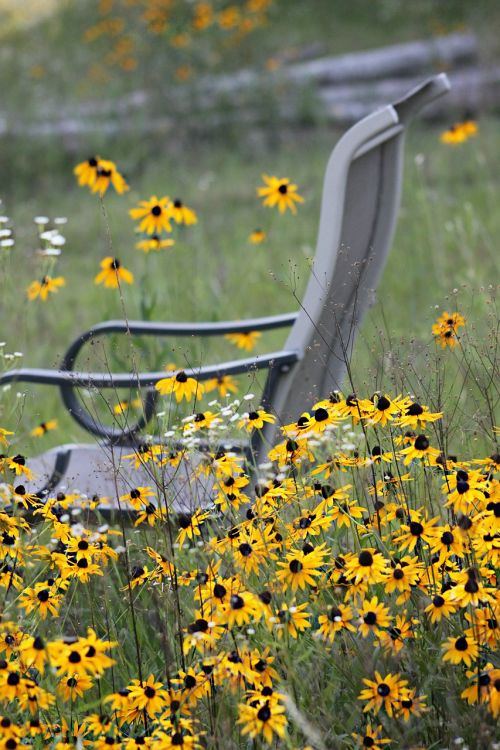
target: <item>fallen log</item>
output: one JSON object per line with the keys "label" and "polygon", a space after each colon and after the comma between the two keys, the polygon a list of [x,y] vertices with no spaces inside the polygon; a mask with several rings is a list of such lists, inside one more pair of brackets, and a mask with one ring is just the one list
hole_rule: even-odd
{"label": "fallen log", "polygon": [[[421,77],[407,77],[374,82],[354,83],[348,86],[323,86],[318,89],[317,95],[321,105],[320,109],[329,120],[341,123],[351,123],[370,113],[377,108],[397,99],[421,81]],[[467,112],[472,115],[500,107],[500,65],[488,68],[471,68],[448,73],[451,84],[451,90],[444,101],[436,101],[423,111],[423,116],[429,119],[441,118],[445,116],[450,119],[463,117]]]}

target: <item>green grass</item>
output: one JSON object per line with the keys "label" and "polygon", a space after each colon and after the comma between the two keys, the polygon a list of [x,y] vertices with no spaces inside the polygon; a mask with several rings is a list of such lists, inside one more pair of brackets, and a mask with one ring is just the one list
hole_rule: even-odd
{"label": "green grass", "polygon": [[[17,247],[3,255],[2,337],[7,343],[7,351],[23,351],[25,366],[56,367],[69,343],[79,332],[104,319],[144,317],[144,304],[156,300],[149,317],[156,320],[223,320],[285,312],[297,308],[292,291],[294,284],[300,297],[305,287],[316,240],[323,172],[338,133],[318,128],[305,131],[274,132],[257,145],[243,136],[234,150],[214,139],[188,145],[184,151],[158,142],[89,140],[76,151],[57,147],[58,143],[28,144],[18,140],[5,150],[2,167],[10,188],[4,199],[4,209],[13,219]],[[407,144],[404,192],[395,242],[378,294],[378,303],[369,314],[354,357],[356,380],[368,389],[374,375],[379,387],[390,387],[391,371],[381,373],[378,341],[390,334],[391,342],[413,342],[409,348],[420,352],[430,340],[430,325],[437,313],[434,308],[458,307],[477,321],[478,331],[485,332],[481,319],[488,308],[485,296],[477,292],[495,277],[495,242],[500,222],[494,205],[499,183],[493,156],[500,144],[494,121],[484,121],[477,139],[455,149],[439,144],[439,129],[414,127]],[[174,250],[146,256],[135,249],[134,223],[128,216],[128,208],[152,194],[178,196],[198,211],[199,225],[180,231]],[[67,278],[66,287],[46,303],[26,301],[25,289],[41,272],[33,215],[67,216],[67,244],[56,270]],[[125,196],[107,194],[102,207],[96,197],[77,187],[72,172],[73,164],[93,151],[116,160],[132,186]],[[306,200],[297,217],[280,215],[262,207],[254,192],[263,172],[294,178]],[[234,356],[230,345],[204,341],[200,343],[175,341],[173,354],[162,346],[155,347],[149,362],[143,359],[143,369],[168,361],[211,361]],[[135,273],[135,285],[123,288],[124,305],[117,293],[93,284],[101,259],[111,253]],[[51,418],[61,411],[56,394],[45,388],[43,399],[25,410],[33,421]],[[257,225],[269,231],[268,240],[260,246],[249,245],[246,237]],[[258,351],[272,350],[284,341],[283,331],[263,338]],[[459,290],[458,300],[448,297],[454,288]],[[68,437],[78,435],[67,423]]]}

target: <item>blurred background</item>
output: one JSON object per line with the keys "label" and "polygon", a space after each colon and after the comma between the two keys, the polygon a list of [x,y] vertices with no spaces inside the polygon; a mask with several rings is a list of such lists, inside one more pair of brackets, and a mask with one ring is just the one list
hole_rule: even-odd
{"label": "blurred background", "polygon": [[[397,386],[396,347],[416,371],[424,369],[432,322],[445,308],[459,309],[475,323],[474,337],[490,333],[491,285],[496,276],[500,215],[498,211],[500,78],[500,4],[494,0],[420,0],[414,4],[399,0],[252,0],[200,2],[181,0],[0,0],[0,210],[14,242],[0,242],[2,352],[23,352],[3,365],[57,366],[66,347],[79,332],[101,320],[124,317],[158,320],[220,320],[292,311],[305,286],[314,252],[324,169],[337,138],[353,121],[399,96],[432,73],[446,71],[454,90],[412,128],[406,148],[405,188],[396,238],[375,305],[365,324],[355,355],[355,371],[360,390]],[[152,195],[178,197],[198,213],[198,225],[179,230],[174,249],[146,256],[135,248],[137,238],[127,210]],[[52,274],[65,277],[66,286],[45,303],[27,301],[26,288],[44,272],[36,215],[64,219],[65,244]],[[144,367],[232,358],[228,342],[145,342],[140,351]],[[123,196],[108,191],[103,202],[76,184],[73,167],[93,155],[113,160],[131,187]],[[263,173],[291,178],[305,199],[296,216],[274,214],[255,197]],[[12,412],[12,420],[27,427],[60,411],[56,394],[34,389]],[[112,254],[134,273],[135,283],[121,295],[94,285],[101,259]],[[460,143],[442,143],[442,133],[464,119],[478,122],[478,135]],[[283,331],[259,341],[257,351],[272,350],[283,342]],[[267,236],[261,244],[249,243],[249,235],[259,227]],[[68,437],[78,438],[78,429],[61,418]],[[127,362],[115,346],[112,353],[118,366]],[[97,366],[90,356],[81,366]]]}

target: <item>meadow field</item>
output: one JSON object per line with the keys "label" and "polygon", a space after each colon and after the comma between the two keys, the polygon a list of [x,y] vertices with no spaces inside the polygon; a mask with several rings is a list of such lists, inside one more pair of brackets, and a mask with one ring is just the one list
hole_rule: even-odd
{"label": "meadow field", "polygon": [[[130,460],[149,471],[149,486],[131,487],[118,501],[129,513],[108,522],[98,516],[102,498],[79,497],[75,487],[43,499],[24,490],[30,479],[24,460],[59,444],[91,440],[65,412],[55,389],[18,383],[0,390],[0,549],[0,744],[8,750],[27,745],[37,748],[215,748],[311,750],[394,747],[409,750],[494,750],[499,747],[500,684],[499,633],[498,344],[499,129],[496,112],[478,113],[476,134],[461,143],[443,144],[442,135],[455,121],[417,121],[406,142],[403,198],[394,244],[374,304],[358,336],[345,393],[328,394],[300,420],[284,427],[265,464],[256,468],[219,446],[228,435],[245,439],[276,418],[261,408],[258,377],[242,375],[224,389],[169,378],[159,389],[161,410]],[[163,132],[148,132],[147,123],[168,107],[168,82],[208,69],[214,74],[286,59],[312,43],[332,54],[467,28],[479,35],[483,59],[495,61],[497,4],[376,2],[370,11],[361,0],[310,3],[249,0],[240,7],[266,13],[266,21],[223,53],[209,30],[195,51],[182,40],[165,50],[162,34],[170,34],[177,5],[191,14],[191,3],[103,1],[33,6],[33,19],[11,7],[2,32],[5,131],[0,138],[0,359],[3,371],[15,367],[57,367],[68,345],[82,331],[103,320],[221,321],[288,312],[296,309],[312,269],[325,164],[342,131],[309,105],[302,121],[282,123],[263,91],[262,116],[254,126],[177,117]],[[183,369],[243,355],[242,343],[220,339],[119,340],[113,336],[104,347],[96,340],[77,364],[85,370]],[[139,89],[158,87],[158,98],[122,132],[69,132],[61,136],[23,133],[23,125],[76,110],[90,100],[105,106]],[[144,5],[157,27],[149,42],[136,32],[134,52],[103,62],[108,37],[89,43],[101,17],[122,13],[127,24]],[[178,514],[167,473],[187,469],[193,482],[212,482],[214,500],[209,506]],[[74,168],[94,158],[112,161],[130,189],[91,191],[94,182],[79,187]],[[262,205],[263,174],[291,180],[302,199],[295,214]],[[88,394],[91,405],[110,420],[141,411],[137,393]],[[156,246],[131,213],[143,200],[154,205],[164,199],[167,226]],[[262,335],[252,352],[278,350],[286,335],[279,331]],[[196,221],[174,217],[175,200],[195,211]],[[64,280],[42,300],[40,282],[47,276]],[[185,33],[185,16],[179,16],[174,39]]]}

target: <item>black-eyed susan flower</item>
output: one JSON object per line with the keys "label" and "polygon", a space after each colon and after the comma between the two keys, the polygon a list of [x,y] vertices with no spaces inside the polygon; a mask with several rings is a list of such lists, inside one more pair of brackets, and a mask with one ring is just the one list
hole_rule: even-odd
{"label": "black-eyed susan flower", "polygon": [[257,331],[249,331],[245,332],[225,334],[224,338],[229,341],[240,349],[244,350],[249,352],[253,350],[258,340],[262,334]]}
{"label": "black-eyed susan flower", "polygon": [[6,446],[8,445],[8,441],[7,436],[10,436],[14,434],[12,431],[7,430],[3,428],[0,428],[0,444]]}
{"label": "black-eyed susan flower", "polygon": [[53,419],[54,420],[49,420],[42,422],[33,429],[30,434],[34,437],[41,437],[45,435],[49,431],[56,429],[58,426],[57,420]]}
{"label": "black-eyed susan flower", "polygon": [[363,712],[373,711],[377,715],[381,708],[385,708],[387,714],[392,718],[394,711],[397,707],[402,695],[402,691],[407,685],[409,681],[401,679],[398,673],[395,674],[389,673],[384,677],[377,671],[375,671],[375,680],[370,680],[364,677],[362,682],[369,687],[363,689],[358,697],[359,700],[368,701],[363,708]]}
{"label": "black-eyed susan flower", "polygon": [[450,591],[445,591],[447,592],[438,593],[434,595],[430,604],[425,608],[425,612],[429,615],[430,619],[433,624],[444,618],[445,619],[449,618],[458,608],[458,604],[454,603],[451,596]]}
{"label": "black-eyed susan flower", "polygon": [[139,231],[144,232],[150,235],[159,235],[163,231],[168,232],[172,232],[171,220],[172,216],[170,199],[167,195],[160,198],[154,195],[148,200],[140,201],[138,207],[129,210],[129,215],[135,220],[140,220],[139,227]]}
{"label": "black-eyed susan flower", "polygon": [[372,410],[366,411],[363,415],[369,425],[376,424],[384,426],[389,422],[395,419],[409,403],[409,399],[399,396],[393,399],[387,394],[383,395],[377,394],[373,399]]}
{"label": "black-eyed susan flower", "polygon": [[184,204],[181,200],[177,198],[172,201],[170,205],[170,210],[171,218],[178,224],[191,225],[196,224],[198,220],[195,211]]}
{"label": "black-eyed susan flower", "polygon": [[461,634],[459,637],[451,636],[442,644],[443,650],[442,661],[448,661],[455,665],[463,662],[466,666],[470,667],[473,661],[477,659],[479,652],[478,643],[472,638],[468,638]]}
{"label": "black-eyed susan flower", "polygon": [[399,545],[401,549],[407,549],[410,553],[414,550],[416,546],[421,540],[430,543],[434,540],[435,532],[435,527],[439,518],[428,519],[421,513],[415,511],[410,513],[409,523],[405,524],[401,524],[400,533],[394,537],[395,543]]}
{"label": "black-eyed susan flower", "polygon": [[75,166],[73,172],[77,177],[79,186],[83,186],[87,185],[91,188],[97,179],[97,170],[99,163],[100,157],[96,156],[91,156],[86,161],[82,162]]}
{"label": "black-eyed susan flower", "polygon": [[29,613],[35,611],[39,614],[42,619],[46,619],[47,615],[57,616],[62,602],[63,596],[52,589],[52,587],[44,583],[37,583],[34,588],[29,587],[25,588],[20,598],[19,605]]}
{"label": "black-eyed susan flower", "polygon": [[201,525],[210,515],[209,511],[205,511],[198,509],[193,514],[181,513],[178,515],[179,531],[177,537],[177,542],[182,546],[187,539],[193,540],[196,537],[200,537],[201,533]]}
{"label": "black-eyed susan flower", "polygon": [[311,623],[309,619],[311,617],[311,613],[307,611],[307,602],[297,605],[294,601],[291,604],[283,603],[278,610],[267,622],[274,627],[278,639],[282,638],[285,629],[292,638],[297,639],[301,632],[311,627]]}
{"label": "black-eyed susan flower", "polygon": [[390,615],[389,608],[379,601],[377,596],[373,596],[371,600],[365,599],[358,611],[359,617],[358,624],[358,628],[361,635],[366,638],[371,633],[378,635],[382,628],[388,628],[392,619]]}
{"label": "black-eyed susan flower", "polygon": [[109,160],[100,159],[97,168],[95,182],[90,186],[91,192],[103,195],[111,184],[117,193],[122,194],[130,189],[124,177],[118,170],[115,163]]}
{"label": "black-eyed susan flower", "polygon": [[77,177],[79,186],[83,186],[87,185],[94,194],[98,192],[102,195],[106,192],[110,184],[113,186],[117,193],[121,194],[129,189],[129,187],[124,178],[117,169],[116,165],[113,161],[102,159],[98,156],[94,156],[79,164],[74,169],[74,173]]}
{"label": "black-eyed susan flower", "polygon": [[402,614],[398,614],[392,624],[388,629],[378,633],[378,639],[375,643],[376,646],[382,646],[386,652],[395,655],[399,654],[403,648],[406,640],[415,638],[415,634],[414,625],[419,624],[417,619],[408,620],[406,610]]}
{"label": "black-eyed susan flower", "polygon": [[473,120],[467,120],[462,122],[456,123],[440,134],[440,140],[443,144],[455,146],[465,142],[470,138],[476,136],[478,131],[478,124]]}
{"label": "black-eyed susan flower", "polygon": [[396,708],[396,714],[398,718],[402,718],[404,722],[409,722],[412,717],[418,718],[428,711],[425,701],[427,696],[423,695],[419,695],[417,696],[415,687],[411,689],[405,688],[402,691],[401,697],[399,703]]}
{"label": "black-eyed susan flower", "polygon": [[427,423],[435,421],[442,418],[443,412],[431,413],[428,406],[422,405],[415,401],[406,405],[397,421],[397,426],[404,427],[409,427],[415,429],[420,428],[425,429]]}
{"label": "black-eyed susan flower", "polygon": [[230,630],[235,626],[243,626],[260,619],[262,612],[259,600],[252,592],[242,590],[237,593],[233,593],[229,599],[228,606],[223,615],[223,622],[227,622],[227,626]]}
{"label": "black-eyed susan flower", "polygon": [[205,392],[208,393],[217,389],[221,398],[224,398],[232,393],[234,394],[238,392],[238,386],[231,376],[226,375],[210,379],[205,382]]}
{"label": "black-eyed susan flower", "polygon": [[59,288],[65,285],[65,279],[61,276],[55,277],[53,278],[45,274],[40,281],[33,281],[27,289],[26,291],[29,300],[32,301],[38,298],[44,301],[48,300],[48,294],[58,292]]}
{"label": "black-eyed susan flower", "polygon": [[345,556],[345,564],[346,574],[354,579],[355,583],[362,582],[373,584],[384,581],[386,575],[387,561],[382,554],[373,548],[362,549],[358,554],[350,554]]}
{"label": "black-eyed susan flower", "polygon": [[319,615],[318,620],[319,626],[318,633],[326,640],[332,643],[337,634],[345,630],[352,632],[357,631],[353,624],[354,616],[353,609],[348,605],[340,603],[333,605],[328,609],[327,614]]}
{"label": "black-eyed susan flower", "polygon": [[92,687],[93,683],[89,676],[85,674],[80,675],[76,673],[70,676],[65,676],[59,683],[57,687],[57,691],[62,697],[66,701],[70,702],[74,701],[79,697],[83,697],[84,693]]}
{"label": "black-eyed susan flower", "polygon": [[466,676],[470,681],[470,685],[462,691],[461,696],[464,699],[471,705],[481,703],[488,703],[491,691],[495,681],[500,678],[500,669],[495,669],[489,661],[479,671],[475,668],[466,671]]}
{"label": "black-eyed susan flower", "polygon": [[264,206],[272,207],[277,206],[282,215],[288,208],[293,214],[297,213],[296,203],[303,203],[304,199],[298,194],[298,187],[287,178],[279,178],[263,174],[262,176],[265,186],[257,189],[257,193],[259,197],[264,198],[263,203]]}
{"label": "black-eyed susan flower", "polygon": [[262,429],[266,423],[268,424],[272,424],[276,421],[276,417],[262,409],[258,409],[244,414],[243,418],[239,422],[239,428],[244,427],[249,433],[254,429]]}
{"label": "black-eyed susan flower", "polygon": [[259,244],[263,242],[266,238],[266,232],[259,228],[257,228],[250,233],[248,240],[251,244]]}
{"label": "black-eyed susan flower", "polygon": [[162,395],[167,395],[174,394],[178,403],[183,399],[187,401],[194,397],[198,399],[204,394],[204,386],[195,379],[189,376],[183,371],[179,371],[176,375],[171,377],[162,379],[157,382],[155,386],[156,390]]}
{"label": "black-eyed susan flower", "polygon": [[383,746],[392,742],[393,740],[383,737],[384,731],[382,725],[373,726],[369,722],[361,733],[352,732],[352,736],[356,741],[358,748],[370,748],[373,750],[383,750]]}
{"label": "black-eyed susan flower", "polygon": [[277,579],[280,581],[283,587],[289,586],[293,594],[299,589],[303,590],[309,585],[314,586],[316,582],[316,577],[320,575],[322,571],[320,569],[323,564],[326,553],[324,545],[320,546],[307,553],[301,550],[293,551],[288,554],[285,561],[278,562],[278,567],[282,568],[276,574]]}
{"label": "black-eyed susan flower", "polygon": [[154,675],[150,674],[148,678],[142,683],[138,680],[133,680],[131,684],[126,688],[129,690],[128,698],[132,706],[141,710],[144,710],[151,716],[161,711],[167,702],[167,693],[162,682],[156,681]]}
{"label": "black-eyed susan flower", "polygon": [[133,274],[123,266],[119,260],[110,256],[108,256],[101,261],[100,266],[102,270],[97,274],[94,280],[97,285],[103,283],[106,288],[118,288],[121,282],[132,284],[134,280]]}
{"label": "black-eyed susan flower", "polygon": [[152,251],[158,251],[169,248],[173,247],[175,245],[175,241],[170,238],[161,238],[158,234],[153,234],[150,238],[144,239],[136,243],[135,247],[140,250],[147,254]]}
{"label": "black-eyed susan flower", "polygon": [[447,347],[454,348],[458,342],[457,333],[459,328],[465,326],[465,318],[458,312],[450,314],[446,310],[432,327],[432,332],[438,342],[443,349]]}
{"label": "black-eyed susan flower", "polygon": [[267,743],[271,744],[273,740],[273,735],[283,738],[286,732],[287,721],[285,715],[285,708],[275,699],[264,699],[257,701],[257,705],[252,705],[254,701],[248,704],[238,704],[238,710],[239,716],[237,723],[242,726],[241,733],[244,736],[248,735],[253,738],[262,734]]}
{"label": "black-eyed susan flower", "polygon": [[437,457],[440,455],[440,451],[432,447],[428,438],[424,435],[419,435],[415,437],[412,437],[410,445],[400,451],[400,455],[404,457],[403,463],[406,465],[410,464],[414,460],[424,460],[428,461],[430,465],[435,465]]}

